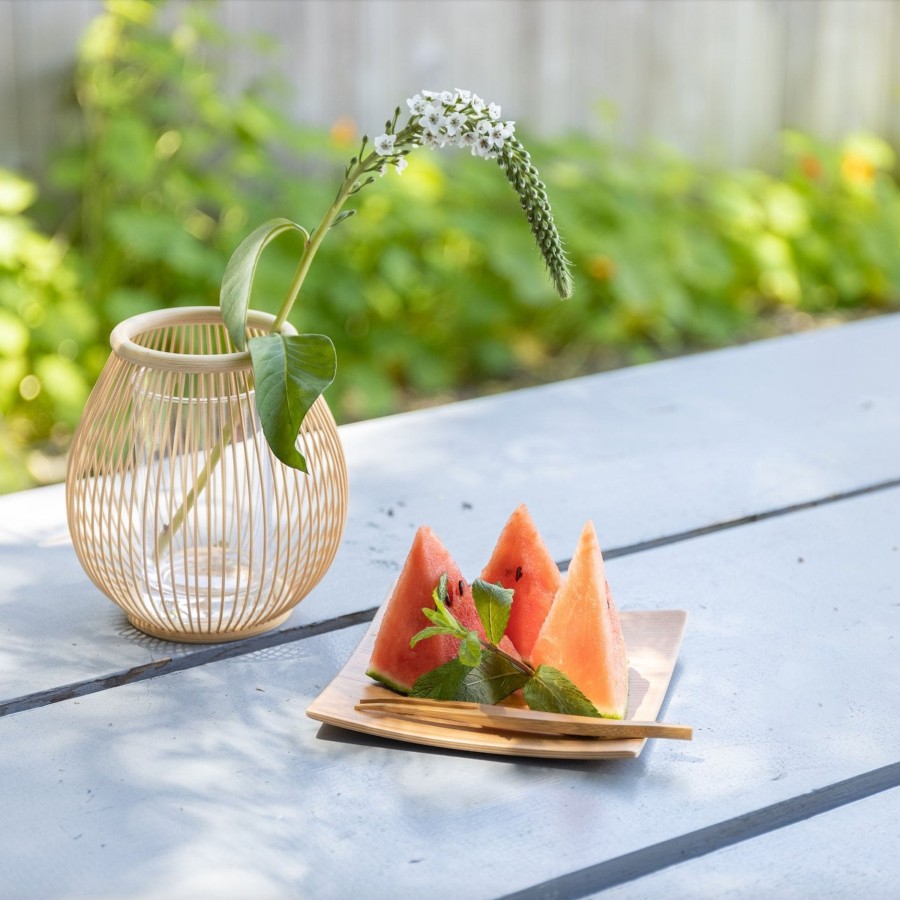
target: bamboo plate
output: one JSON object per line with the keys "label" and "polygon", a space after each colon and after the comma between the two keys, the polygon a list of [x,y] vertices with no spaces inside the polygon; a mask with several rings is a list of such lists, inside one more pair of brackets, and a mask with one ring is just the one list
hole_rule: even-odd
{"label": "bamboo plate", "polygon": [[[395,698],[397,694],[371,680],[366,673],[375,637],[384,610],[382,606],[363,638],[341,671],[306,710],[310,718],[339,727],[380,737],[437,747],[481,753],[551,758],[595,759],[612,758],[637,758],[648,738],[609,739],[561,736],[546,737],[416,721],[407,717],[366,713],[354,709],[360,699]],[[629,658],[629,699],[626,719],[655,720],[668,689],[682,639],[687,613],[682,610],[619,612]]]}

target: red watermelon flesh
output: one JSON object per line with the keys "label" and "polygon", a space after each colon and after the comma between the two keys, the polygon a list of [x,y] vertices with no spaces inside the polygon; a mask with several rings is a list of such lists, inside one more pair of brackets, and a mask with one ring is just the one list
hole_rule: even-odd
{"label": "red watermelon flesh", "polygon": [[[443,573],[448,575],[448,609],[462,625],[485,636],[472,596],[470,587],[451,556],[430,527],[422,526],[417,531],[400,575],[387,604],[376,639],[366,674],[398,692],[409,693],[419,676],[457,657],[460,640],[447,636],[436,636],[421,640],[413,649],[409,646],[412,636],[431,624],[422,612],[422,608],[435,606],[432,595]],[[500,645],[505,650],[519,656],[505,637]]]}
{"label": "red watermelon flesh", "polygon": [[561,575],[525,504],[521,504],[511,515],[501,532],[490,559],[480,576],[482,580],[500,584],[515,591],[506,634],[525,660],[529,660],[533,646],[561,583]]}
{"label": "red watermelon flesh", "polygon": [[584,528],[566,576],[533,646],[530,661],[534,667],[545,664],[558,669],[585,694],[603,717],[623,719],[626,713],[628,697],[628,667],[626,650],[617,610],[606,580],[603,560],[593,523],[588,521]]}

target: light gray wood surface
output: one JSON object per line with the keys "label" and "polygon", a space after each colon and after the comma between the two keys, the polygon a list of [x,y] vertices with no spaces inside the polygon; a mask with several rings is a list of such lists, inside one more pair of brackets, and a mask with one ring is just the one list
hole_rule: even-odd
{"label": "light gray wood surface", "polygon": [[[876,897],[896,863],[889,827],[857,866],[859,843],[842,837],[864,814],[892,803],[900,777],[900,683],[896,677],[900,612],[900,316],[346,427],[343,431],[351,474],[351,511],[346,540],[330,573],[281,632],[288,642],[239,656],[163,643],[137,634],[81,574],[66,538],[61,487],[0,498],[0,702],[35,691],[35,708],[0,716],[0,891],[12,900],[49,897],[407,897],[586,896],[606,888],[637,897],[688,896],[694,877],[710,897],[724,884],[740,896],[802,896],[803,881],[782,846],[820,858],[824,890]],[[366,626],[333,620],[380,604],[420,523],[431,523],[467,573],[478,573],[508,512],[527,502],[556,559],[569,557],[586,517],[597,522],[613,591],[622,609],[687,609],[689,616],[679,661],[661,718],[694,726],[693,743],[652,742],[636,760],[594,762],[497,758],[399,744],[322,726],[304,716],[306,707],[343,666]],[[831,791],[837,799],[802,822],[810,797]],[[670,850],[693,845],[696,858],[677,868]],[[65,699],[66,684],[86,679],[91,692]],[[771,855],[772,880],[752,874]],[[151,668],[170,656],[185,669]],[[148,663],[152,677],[129,684]]]}
{"label": "light gray wood surface", "polygon": [[724,897],[740,900],[758,900],[763,876],[765,896],[806,900],[844,900],[864,897],[887,900],[897,896],[900,871],[896,850],[900,845],[900,788],[894,788],[813,818],[785,830],[776,831],[684,864],[596,894],[606,900],[641,900],[663,896],[669,900],[717,900]]}
{"label": "light gray wood surface", "polygon": [[[556,560],[569,558],[584,520],[595,520],[602,547],[607,551],[818,500],[900,477],[900,315],[755,344],[342,427],[350,474],[350,513],[344,541],[331,571],[283,627],[290,628],[377,606],[399,569],[417,525],[433,526],[466,573],[478,574],[505,519],[520,501],[527,503]],[[151,640],[130,629],[120,612],[83,576],[66,534],[63,488],[58,486],[0,498],[0,565],[3,576],[0,658],[0,702],[72,682],[100,677],[196,652],[196,648]]]}
{"label": "light gray wood surface", "polygon": [[[898,761],[900,682],[895,678],[900,614],[900,489],[892,489],[622,557],[607,566],[611,586],[623,609],[684,607],[690,613],[679,662],[662,718],[694,725],[694,743],[652,742],[638,760],[607,762],[510,761],[396,744],[327,728],[304,717],[304,709],[342,665],[365,629],[363,625],[0,719],[0,807],[0,855],[5,879],[24,897],[134,896],[149,897],[493,897],[571,874]],[[895,847],[885,842],[870,857],[884,867],[894,860]],[[830,849],[837,862],[854,850],[836,839]],[[876,883],[853,878],[853,888]]]}

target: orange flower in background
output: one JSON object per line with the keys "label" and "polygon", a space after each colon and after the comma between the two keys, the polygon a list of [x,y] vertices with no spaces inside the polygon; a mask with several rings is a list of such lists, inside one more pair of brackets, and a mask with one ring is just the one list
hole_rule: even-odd
{"label": "orange flower in background", "polygon": [[868,185],[875,179],[876,167],[868,158],[858,153],[851,151],[842,156],[840,168],[842,177],[849,183],[859,185]]}
{"label": "orange flower in background", "polygon": [[331,127],[330,132],[331,139],[337,147],[346,147],[356,142],[357,138],[357,130],[355,121],[350,116],[342,116],[335,120]]}
{"label": "orange flower in background", "polygon": [[615,263],[608,256],[602,255],[598,255],[591,258],[588,263],[588,272],[593,279],[600,281],[609,281],[614,277],[616,270]]}
{"label": "orange flower in background", "polygon": [[811,180],[817,180],[823,175],[823,168],[822,164],[818,158],[812,155],[804,155],[799,161],[800,169],[804,176]]}

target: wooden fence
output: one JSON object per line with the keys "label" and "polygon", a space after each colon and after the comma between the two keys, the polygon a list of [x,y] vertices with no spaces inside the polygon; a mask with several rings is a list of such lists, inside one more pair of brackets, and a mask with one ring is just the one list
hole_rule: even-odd
{"label": "wooden fence", "polygon": [[[727,164],[766,164],[774,158],[779,131],[795,127],[832,140],[864,128],[900,144],[900,2],[896,0],[221,0],[217,14],[226,26],[239,32],[258,31],[275,37],[280,50],[267,58],[244,53],[234,59],[233,74],[239,82],[274,67],[295,84],[292,113],[301,121],[324,124],[348,114],[365,130],[376,130],[396,104],[421,87],[468,87],[503,104],[505,116],[525,122],[530,130],[554,135],[571,129],[606,135],[631,147],[649,139],[668,142],[694,157]],[[0,164],[36,171],[57,138],[58,104],[83,26],[104,7],[99,0],[0,0]]]}

